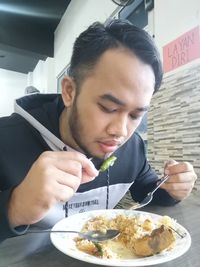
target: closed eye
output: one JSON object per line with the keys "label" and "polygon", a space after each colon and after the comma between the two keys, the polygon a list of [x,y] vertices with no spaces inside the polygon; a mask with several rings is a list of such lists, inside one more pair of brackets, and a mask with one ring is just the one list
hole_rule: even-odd
{"label": "closed eye", "polygon": [[137,114],[139,113],[135,114],[131,114],[129,115],[132,120],[138,120],[142,119],[145,113],[140,114],[142,113]]}
{"label": "closed eye", "polygon": [[105,106],[99,103],[100,104],[98,104],[101,110],[107,113],[112,113],[117,111],[117,108],[112,109]]}
{"label": "closed eye", "polygon": [[130,118],[133,120],[137,120],[142,119],[143,116],[130,115]]}
{"label": "closed eye", "polygon": [[[142,109],[140,110],[139,108],[138,111],[133,112],[135,113],[130,113],[129,116],[131,120],[141,120],[146,112],[146,110]],[[99,103],[98,104],[99,106],[102,111],[106,113],[112,113],[116,112],[120,110],[119,108],[109,108],[106,106]]]}

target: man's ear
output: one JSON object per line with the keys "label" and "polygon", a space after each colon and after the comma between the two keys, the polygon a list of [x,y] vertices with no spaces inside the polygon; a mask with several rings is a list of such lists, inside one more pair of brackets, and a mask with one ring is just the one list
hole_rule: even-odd
{"label": "man's ear", "polygon": [[72,78],[68,76],[64,76],[64,77],[61,84],[62,84],[62,97],[64,104],[66,107],[70,107],[73,103],[76,91],[75,84]]}

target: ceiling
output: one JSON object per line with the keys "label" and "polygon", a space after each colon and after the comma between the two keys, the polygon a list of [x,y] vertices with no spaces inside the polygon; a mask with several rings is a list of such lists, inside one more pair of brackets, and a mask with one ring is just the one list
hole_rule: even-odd
{"label": "ceiling", "polygon": [[0,0],[0,68],[23,73],[27,73],[34,70],[35,67],[39,60],[44,60],[48,57],[54,57],[54,32],[69,4],[71,0]]}

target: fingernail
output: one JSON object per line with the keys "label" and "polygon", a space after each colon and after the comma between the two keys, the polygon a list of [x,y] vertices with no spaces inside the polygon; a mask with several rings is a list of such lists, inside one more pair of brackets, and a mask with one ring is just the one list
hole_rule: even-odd
{"label": "fingernail", "polygon": [[169,170],[168,169],[164,169],[166,170],[164,171],[167,176],[169,174]]}
{"label": "fingernail", "polygon": [[92,181],[98,176],[93,176],[95,177],[91,177],[91,181]]}
{"label": "fingernail", "polygon": [[95,177],[99,175],[99,171],[97,170],[95,170]]}

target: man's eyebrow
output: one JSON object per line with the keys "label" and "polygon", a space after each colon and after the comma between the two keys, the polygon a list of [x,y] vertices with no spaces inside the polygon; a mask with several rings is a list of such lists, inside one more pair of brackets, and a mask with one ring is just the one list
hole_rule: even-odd
{"label": "man's eyebrow", "polygon": [[[102,99],[108,100],[116,104],[121,106],[125,106],[125,103],[119,99],[110,94],[105,94],[101,96],[101,100]],[[149,107],[150,106],[144,106],[146,107],[143,107],[139,108],[141,107],[136,108],[136,111],[142,112],[144,111],[148,111]]]}
{"label": "man's eyebrow", "polygon": [[108,100],[116,104],[121,106],[125,106],[125,103],[117,98],[110,94],[105,94],[100,97],[103,99]]}

